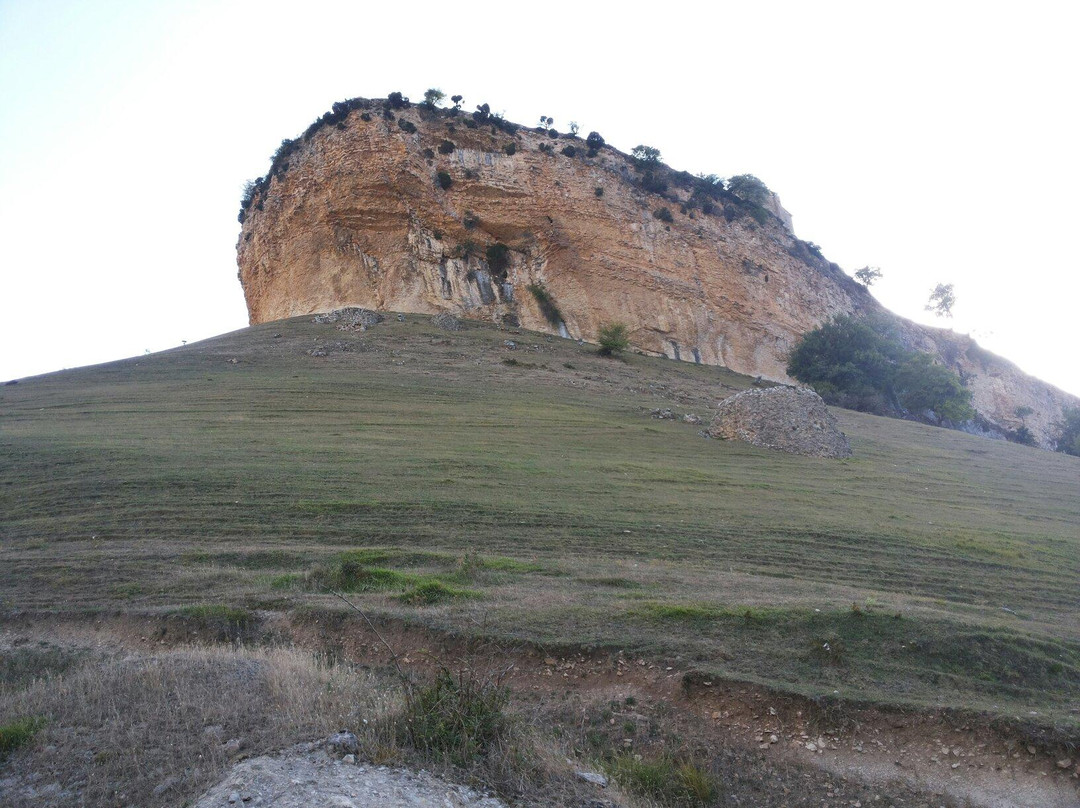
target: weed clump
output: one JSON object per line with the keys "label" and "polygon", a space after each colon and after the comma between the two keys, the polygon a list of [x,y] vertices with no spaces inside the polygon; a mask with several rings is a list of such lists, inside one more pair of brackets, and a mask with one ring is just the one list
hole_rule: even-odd
{"label": "weed clump", "polygon": [[310,573],[309,580],[316,587],[344,593],[379,591],[398,588],[403,590],[411,581],[407,576],[396,571],[384,568],[367,566],[362,558],[358,558],[351,555],[344,555],[329,564],[318,567]]}
{"label": "weed clump", "polygon": [[485,678],[464,671],[454,675],[444,668],[431,685],[418,688],[407,695],[404,719],[400,725],[401,741],[418,751],[463,767],[486,754],[508,738],[511,724],[504,712],[509,700],[509,692],[498,679]]}
{"label": "weed clump", "polygon": [[710,804],[716,795],[717,789],[711,777],[693,762],[679,762],[671,758],[664,757],[653,760],[639,760],[630,755],[618,755],[607,766],[610,775],[623,787],[637,794],[653,800],[661,805],[677,808]]}
{"label": "weed clump", "polygon": [[27,744],[44,724],[42,719],[34,717],[27,717],[12,721],[6,724],[0,725],[0,762],[4,761],[7,756],[19,748]]}
{"label": "weed clump", "polygon": [[446,601],[476,598],[480,597],[479,593],[473,590],[455,588],[447,585],[437,580],[433,580],[420,583],[400,596],[399,600],[403,603],[415,606],[426,606],[435,605]]}

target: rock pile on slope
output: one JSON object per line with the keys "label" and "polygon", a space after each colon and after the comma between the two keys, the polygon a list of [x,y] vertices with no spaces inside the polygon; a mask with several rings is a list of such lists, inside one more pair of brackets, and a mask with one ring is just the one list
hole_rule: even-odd
{"label": "rock pile on slope", "polygon": [[839,458],[850,457],[852,453],[848,440],[818,394],[806,388],[774,387],[745,391],[722,401],[708,431],[710,436],[723,439],[744,441],[753,445],[808,456]]}
{"label": "rock pile on slope", "polygon": [[461,321],[456,317],[446,312],[435,315],[432,319],[433,325],[444,330],[453,331],[460,331],[462,327]]}
{"label": "rock pile on slope", "polygon": [[316,315],[312,321],[316,323],[325,324],[337,323],[349,327],[370,327],[376,325],[382,321],[383,317],[380,313],[359,307],[347,307]]}

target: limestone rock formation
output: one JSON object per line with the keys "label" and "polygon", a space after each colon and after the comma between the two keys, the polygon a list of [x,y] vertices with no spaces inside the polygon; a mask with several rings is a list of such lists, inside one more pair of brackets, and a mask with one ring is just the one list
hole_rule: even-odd
{"label": "limestone rock formation", "polygon": [[722,401],[708,430],[710,437],[747,442],[753,445],[807,456],[837,458],[850,457],[852,453],[847,437],[839,429],[836,421],[817,392],[808,389],[780,386],[771,388],[746,390]]}
{"label": "limestone rock formation", "polygon": [[[764,208],[748,204],[687,174],[659,166],[651,184],[633,159],[607,146],[589,150],[580,138],[515,127],[497,119],[421,107],[391,108],[386,102],[359,99],[340,105],[281,153],[245,201],[238,250],[239,273],[252,324],[347,307],[477,318],[593,341],[602,322],[625,322],[635,348],[681,360],[723,365],[740,372],[786,383],[786,356],[802,334],[838,314],[882,312],[869,293],[791,232],[789,217],[774,197]],[[967,381],[976,408],[990,426],[1003,430],[1019,428],[1018,407],[1031,407],[1025,423],[1042,445],[1048,446],[1063,405],[1076,400],[979,348],[969,338],[900,321],[911,346],[930,351]]]}

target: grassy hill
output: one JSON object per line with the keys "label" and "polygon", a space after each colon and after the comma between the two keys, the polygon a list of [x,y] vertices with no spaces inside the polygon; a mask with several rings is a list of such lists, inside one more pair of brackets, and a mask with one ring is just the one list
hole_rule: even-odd
{"label": "grassy hill", "polygon": [[699,424],[649,417],[656,407],[709,419],[716,401],[752,383],[720,369],[634,355],[615,361],[573,342],[470,324],[461,332],[440,332],[425,317],[407,316],[357,334],[302,318],[259,326],[161,354],[29,379],[0,388],[0,604],[5,613],[220,614],[243,620],[263,610],[329,609],[336,603],[320,586],[345,590],[368,611],[463,634],[484,634],[552,646],[617,647],[724,676],[802,693],[887,703],[969,708],[1077,732],[1080,720],[1080,463],[1074,458],[900,421],[836,411],[856,455],[847,461],[806,458],[702,438]]}

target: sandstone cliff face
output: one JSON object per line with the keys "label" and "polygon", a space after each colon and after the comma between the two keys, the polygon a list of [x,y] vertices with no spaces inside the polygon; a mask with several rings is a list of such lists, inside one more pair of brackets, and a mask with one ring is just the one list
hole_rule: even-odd
{"label": "sandstone cliff face", "polygon": [[[512,135],[492,126],[466,127],[467,116],[414,108],[396,111],[391,121],[373,101],[368,111],[353,110],[340,124],[320,127],[291,153],[287,164],[256,195],[244,219],[238,245],[239,272],[252,324],[348,306],[423,313],[449,312],[594,341],[600,324],[616,320],[628,324],[635,347],[681,360],[724,365],[739,372],[786,382],[786,355],[801,335],[836,314],[881,310],[867,292],[793,236],[789,224],[773,216],[755,218],[729,202],[716,202],[713,213],[679,209],[691,192],[672,181],[665,198],[635,186],[638,170],[625,156],[607,147],[587,158],[584,142],[521,129]],[[1035,410],[1026,423],[1044,446],[1068,396],[978,348],[968,338],[903,322],[910,342],[934,353],[968,380],[977,410],[1001,429],[1021,426],[1014,412],[1021,405]],[[546,317],[532,288],[542,288],[557,305],[561,318]],[[491,262],[486,249],[498,243],[509,250]],[[453,184],[445,191],[438,183],[439,171],[449,175]],[[666,224],[653,213],[668,208],[674,220]],[[401,119],[415,125],[415,132],[402,130]],[[577,150],[573,157],[560,153],[568,144]],[[769,208],[786,214],[776,200]]]}

